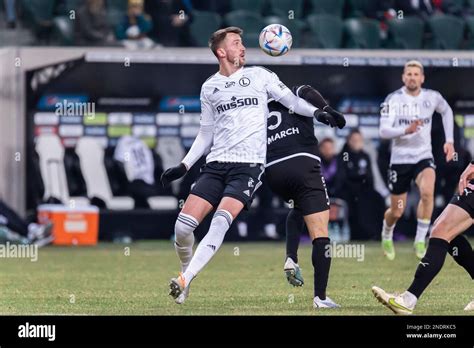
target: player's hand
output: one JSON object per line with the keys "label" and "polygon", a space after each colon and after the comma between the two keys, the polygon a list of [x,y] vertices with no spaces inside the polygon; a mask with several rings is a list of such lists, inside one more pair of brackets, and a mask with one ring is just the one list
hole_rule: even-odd
{"label": "player's hand", "polygon": [[185,165],[181,162],[178,166],[172,167],[163,172],[161,176],[161,182],[163,186],[163,187],[167,187],[171,182],[176,180],[182,177],[187,173],[187,169]]}
{"label": "player's hand", "polygon": [[408,126],[405,130],[405,134],[412,134],[418,131],[418,127],[421,127],[423,123],[422,120],[416,120]]}
{"label": "player's hand", "polygon": [[450,162],[454,157],[455,151],[453,143],[445,143],[443,148],[446,156],[446,162]]}
{"label": "player's hand", "polygon": [[314,113],[314,117],[320,122],[324,124],[328,125],[333,128],[337,126],[337,123],[335,118],[330,114],[329,113],[319,109],[317,109]]}
{"label": "player's hand", "polygon": [[331,107],[331,106],[328,105],[324,107],[323,110],[331,115],[335,120],[338,128],[341,129],[346,125],[346,121],[343,114],[336,110]]}
{"label": "player's hand", "polygon": [[465,188],[469,186],[469,181],[474,178],[474,164],[471,162],[460,176],[460,180],[458,186],[458,191],[460,195],[462,195]]}

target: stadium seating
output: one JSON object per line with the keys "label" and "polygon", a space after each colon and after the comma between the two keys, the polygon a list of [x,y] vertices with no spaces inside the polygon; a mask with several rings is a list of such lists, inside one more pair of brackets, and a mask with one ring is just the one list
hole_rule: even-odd
{"label": "stadium seating", "polygon": [[294,19],[303,17],[303,7],[304,3],[303,0],[269,0],[271,7],[271,12],[276,15],[288,19],[289,17],[289,11],[293,11]]}
{"label": "stadium seating", "polygon": [[381,41],[380,34],[379,26],[379,22],[375,20],[362,18],[364,19],[351,18],[345,21],[345,30],[347,37],[345,48],[373,49],[380,48]]}
{"label": "stadium seating", "polygon": [[248,47],[258,47],[258,40],[259,34],[261,30],[264,26],[264,22],[262,17],[252,12],[243,10],[236,10],[228,13],[225,17],[225,23],[229,26],[238,26],[244,30],[243,38],[244,44]]}
{"label": "stadium seating", "polygon": [[263,17],[264,25],[268,25],[278,23],[283,25],[289,29],[292,34],[293,43],[292,46],[293,48],[297,48],[302,46],[302,42],[303,32],[306,27],[304,20],[294,19],[290,20],[285,17],[273,16]]}
{"label": "stadium seating", "polygon": [[433,48],[438,49],[453,50],[460,49],[463,38],[465,25],[464,21],[454,16],[448,15],[437,15],[428,19],[428,26],[433,34]]}
{"label": "stadium seating", "polygon": [[348,0],[348,2],[350,9],[350,17],[365,17],[367,12],[367,8],[370,6],[370,2],[373,2],[373,0]]}
{"label": "stadium seating", "polygon": [[74,44],[74,22],[70,20],[68,16],[58,16],[53,19],[53,41],[56,41],[59,45],[66,46],[70,46]]}
{"label": "stadium seating", "polygon": [[259,15],[262,14],[265,4],[265,0],[231,0],[231,6],[232,10],[243,10],[255,13]]}
{"label": "stadium seating", "polygon": [[64,164],[67,180],[70,195],[75,196],[80,196],[87,197],[87,187],[81,172],[80,161],[78,157],[73,148],[65,148],[64,157]]}
{"label": "stadium seating", "polygon": [[474,16],[469,16],[464,20],[466,21],[467,33],[467,47],[470,49],[474,49]]}
{"label": "stadium seating", "polygon": [[310,45],[315,48],[340,48],[342,43],[343,32],[344,26],[342,20],[336,16],[328,15],[320,14],[322,15],[310,15],[307,19],[311,32],[310,36],[311,40]]}
{"label": "stadium seating", "polygon": [[104,167],[104,150],[98,141],[92,137],[83,137],[78,140],[76,147],[76,152],[80,158],[81,168],[83,175],[87,185],[87,193],[90,198],[96,197],[104,201],[108,209],[124,210],[129,209],[133,209],[134,205],[133,198],[124,196],[120,197],[113,196],[112,193],[108,177]]}
{"label": "stadium seating", "polygon": [[126,12],[128,7],[128,0],[107,0],[106,5],[107,9],[110,10],[116,10],[120,12]]}
{"label": "stadium seating", "polygon": [[44,200],[46,201],[52,198],[59,199],[63,204],[70,205],[72,201],[75,206],[79,206],[88,205],[89,201],[87,198],[78,196],[74,197],[70,197],[64,163],[64,148],[60,141],[58,136],[53,134],[49,134],[45,135],[40,135],[37,139],[36,146],[36,150],[39,156],[39,161],[41,174],[45,189],[44,196]]}
{"label": "stadium seating", "polygon": [[220,28],[222,20],[220,16],[213,12],[193,11],[193,20],[190,26],[190,31],[192,39],[193,38],[195,45],[202,47],[207,47],[209,38],[213,32]]}
{"label": "stadium seating", "polygon": [[55,2],[48,0],[23,0],[21,4],[22,4],[24,23],[32,28],[34,32],[37,37],[41,37],[51,28],[52,24],[53,15],[55,8]]}
{"label": "stadium seating", "polygon": [[342,18],[343,11],[344,5],[344,0],[311,0],[312,10],[311,14],[325,14],[334,15],[339,17]]}
{"label": "stadium seating", "polygon": [[422,45],[424,30],[424,22],[420,18],[416,17],[406,17],[402,19],[396,19],[398,18],[391,19],[388,23],[389,42],[388,44],[389,48],[406,49],[421,49]]}

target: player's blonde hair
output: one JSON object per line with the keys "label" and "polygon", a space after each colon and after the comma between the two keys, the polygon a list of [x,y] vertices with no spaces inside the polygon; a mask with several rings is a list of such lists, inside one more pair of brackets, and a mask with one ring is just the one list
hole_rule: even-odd
{"label": "player's blonde hair", "polygon": [[418,67],[421,71],[422,74],[424,74],[424,68],[421,62],[417,60],[411,60],[407,62],[406,62],[404,66],[404,71],[409,67]]}

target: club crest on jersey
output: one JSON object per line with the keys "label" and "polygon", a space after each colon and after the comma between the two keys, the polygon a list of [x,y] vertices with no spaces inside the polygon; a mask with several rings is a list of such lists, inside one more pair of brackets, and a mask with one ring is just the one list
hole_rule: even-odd
{"label": "club crest on jersey", "polygon": [[243,77],[239,80],[239,84],[243,87],[248,87],[246,86],[250,85],[250,79],[246,78],[248,77]]}
{"label": "club crest on jersey", "polygon": [[230,82],[226,82],[225,87],[226,88],[233,87],[235,85],[235,81],[228,81]]}
{"label": "club crest on jersey", "polygon": [[253,98],[249,97],[243,98],[236,98],[235,96],[231,98],[231,102],[223,104],[217,105],[216,109],[219,114],[225,111],[245,106],[259,105],[259,103],[258,98]]}

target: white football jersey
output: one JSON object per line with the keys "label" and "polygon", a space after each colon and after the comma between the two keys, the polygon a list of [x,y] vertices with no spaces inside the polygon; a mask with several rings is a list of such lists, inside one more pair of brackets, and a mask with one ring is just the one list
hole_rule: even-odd
{"label": "white football jersey", "polygon": [[137,138],[129,136],[122,136],[118,142],[114,154],[114,159],[124,164],[125,171],[128,179],[130,182],[134,180],[142,180],[151,185],[155,184],[154,175],[154,161],[151,149],[141,140]]}
{"label": "white football jersey", "polygon": [[224,162],[249,163],[265,163],[266,153],[266,128],[268,112],[267,101],[269,97],[278,100],[291,92],[289,88],[281,82],[276,74],[262,67],[243,67],[228,77],[222,75],[218,72],[210,77],[202,86],[201,93],[201,125],[214,125],[213,142],[205,162],[219,161]]}
{"label": "white football jersey", "polygon": [[[435,111],[442,115],[446,142],[453,142],[453,115],[450,106],[438,91],[423,88],[418,96],[412,96],[407,93],[404,86],[389,95],[382,106],[380,128],[390,128],[393,130],[400,130],[401,135],[392,139],[391,158],[391,164],[413,164],[425,159],[433,158],[431,139],[432,117]],[[418,131],[412,134],[404,135],[404,130],[416,119],[422,120],[423,124]]]}

